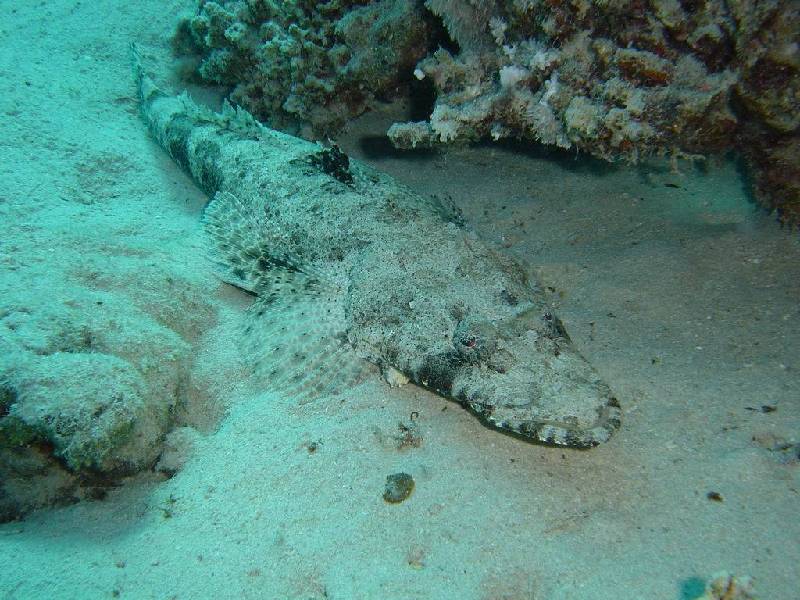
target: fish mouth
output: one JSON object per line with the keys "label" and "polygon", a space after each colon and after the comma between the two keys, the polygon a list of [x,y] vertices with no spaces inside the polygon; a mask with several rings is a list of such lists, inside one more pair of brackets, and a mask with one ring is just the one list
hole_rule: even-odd
{"label": "fish mouth", "polygon": [[[546,384],[553,374],[537,372],[537,377],[524,377],[524,373],[506,373],[493,376],[484,371],[464,375],[454,386],[452,397],[472,412],[487,426],[529,441],[546,445],[579,448],[590,448],[608,441],[621,424],[621,411],[619,403],[606,384],[598,378],[564,382],[556,387]],[[527,380],[524,385],[503,379],[507,377]],[[524,396],[518,389],[524,389]]]}
{"label": "fish mouth", "polygon": [[616,398],[610,397],[605,405],[598,408],[594,422],[587,426],[569,418],[564,421],[554,421],[539,417],[528,419],[514,415],[510,418],[498,415],[497,411],[484,405],[476,406],[469,402],[464,403],[485,425],[502,432],[527,441],[550,446],[584,449],[592,448],[608,441],[621,425],[621,408]]}

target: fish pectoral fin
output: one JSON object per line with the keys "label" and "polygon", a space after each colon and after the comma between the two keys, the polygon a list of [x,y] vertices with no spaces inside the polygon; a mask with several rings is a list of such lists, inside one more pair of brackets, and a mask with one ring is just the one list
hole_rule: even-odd
{"label": "fish pectoral fin", "polygon": [[264,215],[263,208],[227,192],[218,192],[206,208],[203,219],[206,233],[210,243],[210,256],[222,280],[254,294],[258,297],[246,316],[243,350],[246,362],[250,364],[257,386],[306,398],[318,394],[334,393],[355,382],[368,366],[354,351],[348,339],[344,308],[344,292],[347,288],[341,276],[308,268],[299,258],[287,254],[279,231],[272,230]]}
{"label": "fish pectoral fin", "polygon": [[243,350],[247,362],[252,365],[252,372],[257,386],[294,396],[305,403],[318,396],[337,393],[356,382],[370,365],[357,355],[348,339],[342,294],[339,287],[321,279],[319,274],[312,275],[295,269],[275,268],[270,271],[270,285],[259,285],[260,294],[246,316]]}
{"label": "fish pectoral fin", "polygon": [[218,275],[225,282],[255,294],[257,286],[270,267],[270,257],[273,250],[271,241],[265,234],[269,229],[263,217],[256,208],[231,193],[222,191],[216,193],[205,209],[203,215],[203,223],[209,249],[208,253]]}

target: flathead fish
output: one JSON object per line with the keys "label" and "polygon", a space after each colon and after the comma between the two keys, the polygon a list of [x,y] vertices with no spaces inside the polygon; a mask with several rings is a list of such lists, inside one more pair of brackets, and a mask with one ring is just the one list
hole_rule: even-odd
{"label": "flathead fish", "polygon": [[135,71],[142,114],[154,138],[211,198],[203,216],[211,254],[223,280],[253,294],[256,299],[249,311],[242,347],[267,385],[323,393],[349,382],[361,372],[364,361],[379,366],[389,382],[413,381],[461,404],[490,426],[537,443],[586,448],[605,442],[620,425],[620,407],[608,386],[574,347],[559,317],[552,311],[539,284],[527,277],[520,265],[491,247],[463,225],[456,211],[437,199],[424,197],[386,175],[348,157],[336,146],[326,147],[267,128],[244,111],[227,105],[218,113],[197,105],[188,96],[163,93],[143,70],[135,50]]}

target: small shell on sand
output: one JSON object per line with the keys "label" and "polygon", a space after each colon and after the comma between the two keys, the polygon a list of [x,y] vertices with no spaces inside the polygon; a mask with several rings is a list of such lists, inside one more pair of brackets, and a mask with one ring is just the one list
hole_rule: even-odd
{"label": "small shell on sand", "polygon": [[386,502],[394,504],[402,502],[408,498],[413,492],[415,485],[413,477],[406,473],[401,473],[390,474],[387,478],[383,497]]}
{"label": "small shell on sand", "polygon": [[705,594],[696,599],[699,600],[758,600],[754,594],[752,579],[749,577],[740,577],[734,576],[726,572],[720,572],[713,575],[709,583],[707,584]]}

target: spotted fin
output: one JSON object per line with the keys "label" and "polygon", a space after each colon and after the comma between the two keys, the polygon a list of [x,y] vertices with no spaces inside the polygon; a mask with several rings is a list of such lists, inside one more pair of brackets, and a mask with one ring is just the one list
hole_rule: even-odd
{"label": "spotted fin", "polygon": [[258,386],[290,394],[304,401],[318,395],[336,393],[356,381],[367,368],[367,363],[357,356],[348,338],[344,305],[347,283],[344,276],[303,267],[297,258],[274,252],[280,232],[271,232],[257,209],[242,202],[234,194],[219,192],[205,210],[204,222],[211,249],[211,257],[222,280],[256,295],[256,300],[248,312],[244,326],[242,350]]}
{"label": "spotted fin", "polygon": [[368,364],[355,353],[347,335],[344,311],[344,295],[333,285],[301,271],[281,272],[281,268],[274,268],[269,274],[277,275],[267,295],[259,296],[249,311],[245,328],[243,350],[252,367],[258,385],[293,395],[303,402],[318,396],[337,393],[357,380],[366,370]]}

